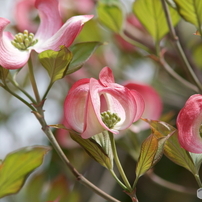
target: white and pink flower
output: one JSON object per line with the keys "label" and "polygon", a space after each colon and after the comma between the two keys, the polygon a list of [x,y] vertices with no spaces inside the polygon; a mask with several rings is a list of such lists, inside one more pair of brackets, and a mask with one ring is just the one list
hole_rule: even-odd
{"label": "white and pink flower", "polygon": [[[124,130],[131,126],[132,123],[138,120],[141,116],[144,110],[144,102],[141,96],[137,91],[131,90],[125,87],[114,82],[114,77],[112,71],[107,67],[102,69],[99,75],[99,81],[93,78],[87,79],[82,79],[76,82],[69,91],[64,104],[64,113],[67,125],[67,126],[81,134],[82,138],[89,138],[96,134],[103,132],[105,129],[115,134],[118,134],[120,130]],[[110,128],[109,123],[106,124],[105,119],[108,116],[110,121],[112,116],[115,121]]]}
{"label": "white and pink flower", "polygon": [[[10,21],[4,18],[0,18],[0,65],[7,69],[17,69],[23,67],[27,62],[29,58],[32,49],[38,53],[50,49],[57,51],[63,45],[68,47],[72,44],[74,40],[81,30],[83,26],[83,24],[89,20],[94,16],[88,15],[75,16],[66,21],[63,25],[58,7],[58,0],[35,0],[35,6],[38,10],[40,19],[40,24],[35,36],[33,34],[31,35],[26,31],[17,37],[13,36],[10,32],[3,31],[10,22]],[[25,39],[30,41],[26,42],[25,43]]]}

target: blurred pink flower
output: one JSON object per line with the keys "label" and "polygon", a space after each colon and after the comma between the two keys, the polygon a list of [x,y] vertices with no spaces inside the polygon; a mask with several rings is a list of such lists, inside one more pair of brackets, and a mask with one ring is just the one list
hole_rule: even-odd
{"label": "blurred pink flower", "polygon": [[194,94],[196,95],[192,95],[186,102],[185,105],[181,110],[178,115],[177,119],[178,137],[180,145],[185,149],[190,152],[195,153],[202,153],[202,140],[201,133],[202,113],[202,95],[198,94]]}
{"label": "blurred pink flower", "polygon": [[64,13],[64,17],[65,15],[65,11],[66,13],[68,9],[70,9],[76,12],[77,13],[85,14],[90,12],[93,8],[95,4],[96,3],[92,0],[59,0],[61,5],[61,12]]}
{"label": "blurred pink flower", "polygon": [[93,0],[72,0],[75,2],[75,6],[80,13],[87,13],[91,11],[94,6],[94,4],[95,4]]}
{"label": "blurred pink flower", "polygon": [[[126,19],[125,24],[125,29],[124,27],[125,33],[125,34],[129,36],[130,37],[135,37],[136,39],[140,39],[145,35],[146,31],[145,29],[139,21],[135,15],[131,14],[129,14]],[[136,49],[136,47],[132,44],[125,40],[122,36],[118,34],[114,34],[114,36],[119,47],[124,50],[130,52],[135,51]]]}
{"label": "blurred pink flower", "polygon": [[[14,12],[15,16],[15,20],[17,24],[16,26],[19,31],[24,31],[25,29],[29,31],[30,32],[36,32],[38,26],[37,25],[39,22],[36,21],[37,17],[37,13],[35,7],[35,0],[20,0],[16,3]],[[76,11],[76,13],[79,13],[84,14],[88,13],[93,9],[94,5],[94,4],[93,0],[58,0],[59,2],[59,8],[62,19],[67,19],[68,16],[72,15],[72,9]]]}
{"label": "blurred pink flower", "polygon": [[15,37],[9,32],[4,32],[5,27],[11,22],[4,18],[0,18],[0,65],[8,69],[17,69],[22,67],[25,65],[29,58],[31,51],[34,50],[39,53],[46,50],[51,49],[57,51],[61,45],[65,45],[67,47],[71,45],[78,34],[81,30],[84,23],[89,20],[93,17],[92,15],[80,16],[75,16],[66,21],[66,23],[62,25],[62,22],[58,7],[58,0],[35,0],[35,6],[38,10],[41,21],[38,29],[35,36],[33,34],[29,34],[26,30],[23,35],[22,33]]}
{"label": "blurred pink flower", "polygon": [[112,71],[107,67],[102,69],[99,75],[99,81],[93,78],[87,79],[82,79],[76,82],[69,91],[64,104],[64,112],[65,118],[67,122],[67,126],[81,134],[82,138],[89,138],[94,135],[103,132],[105,129],[115,134],[119,134],[119,130],[123,130],[127,128],[134,122],[138,120],[141,116],[144,110],[144,102],[142,98],[139,93],[133,90],[130,90],[127,88],[118,84],[114,83],[114,77]]}
{"label": "blurred pink flower", "polygon": [[[157,120],[160,118],[162,111],[162,103],[161,99],[159,95],[154,88],[148,85],[135,83],[134,82],[130,82],[124,85],[124,86],[130,89],[131,90],[135,90],[143,97],[145,104],[145,108],[144,112],[142,116],[144,118],[155,120]],[[137,123],[133,124],[130,128],[132,131],[137,133],[138,132],[149,128],[149,124],[141,120],[140,119]]]}
{"label": "blurred pink flower", "polygon": [[35,0],[21,0],[16,3],[15,10],[15,20],[17,24],[16,26],[18,30],[23,32],[24,30],[28,30],[30,32],[34,33],[37,29],[37,23],[34,23],[33,17],[34,18],[36,17],[34,13],[36,9],[35,10],[34,3],[35,5]]}
{"label": "blurred pink flower", "polygon": [[133,26],[139,29],[140,29],[140,30],[145,32],[145,28],[144,27],[140,22],[137,17],[133,14],[131,14],[127,16],[127,22],[131,24]]}
{"label": "blurred pink flower", "polygon": [[115,37],[116,42],[120,48],[124,50],[125,51],[131,52],[137,49],[136,48],[136,47],[125,40],[119,35],[118,34],[114,34],[114,39]]}

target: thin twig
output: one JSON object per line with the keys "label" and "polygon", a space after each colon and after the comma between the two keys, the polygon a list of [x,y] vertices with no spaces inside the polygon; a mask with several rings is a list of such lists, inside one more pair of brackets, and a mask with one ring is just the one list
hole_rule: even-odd
{"label": "thin twig", "polygon": [[186,80],[174,71],[170,66],[164,59],[165,58],[161,57],[159,59],[159,63],[164,67],[167,72],[177,80],[190,89],[198,93],[199,91],[199,89],[194,85]]}
{"label": "thin twig", "polygon": [[10,89],[7,85],[0,85],[2,88],[3,88],[12,95],[23,103],[27,106],[33,111],[36,111],[36,109],[29,103],[18,95],[11,90]]}
{"label": "thin twig", "polygon": [[152,181],[161,186],[180,193],[185,193],[194,195],[196,194],[196,190],[192,189],[194,188],[189,188],[173,183],[163,179],[154,173],[153,172],[152,170],[151,170],[146,173],[147,175]]}
{"label": "thin twig", "polygon": [[186,56],[182,48],[177,35],[176,34],[174,27],[173,27],[171,18],[166,1],[165,0],[161,0],[162,2],[164,13],[165,11],[166,18],[170,32],[170,33],[175,44],[178,52],[185,65],[185,66],[187,69],[194,82],[198,88],[199,90],[197,91],[202,92],[202,88],[201,84],[199,80],[196,76],[186,57]]}
{"label": "thin twig", "polygon": [[120,202],[120,201],[109,195],[97,187],[92,183],[89,181],[81,174],[75,169],[66,156],[62,150],[49,127],[46,123],[45,119],[44,118],[43,110],[39,107],[37,108],[39,112],[34,112],[34,114],[40,123],[42,127],[42,129],[47,136],[51,143],[54,148],[58,154],[61,159],[69,169],[79,182],[81,183],[92,190],[99,195],[108,201],[113,202]]}
{"label": "thin twig", "polygon": [[28,98],[29,98],[32,103],[36,103],[36,102],[25,90],[20,87],[18,83],[14,80],[12,79],[14,78],[10,79],[8,78],[11,83],[19,90]]}

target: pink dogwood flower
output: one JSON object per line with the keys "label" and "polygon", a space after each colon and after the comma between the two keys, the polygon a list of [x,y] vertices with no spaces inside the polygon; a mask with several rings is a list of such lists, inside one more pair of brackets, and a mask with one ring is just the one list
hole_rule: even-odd
{"label": "pink dogwood flower", "polygon": [[[145,109],[143,114],[142,115],[143,118],[154,120],[158,120],[160,117],[162,112],[163,104],[162,106],[162,101],[159,95],[154,88],[148,85],[144,84],[140,84],[132,82],[129,82],[123,86],[127,87],[131,90],[135,90],[140,93],[144,100],[145,104]],[[145,130],[149,128],[149,124],[141,120],[134,124],[129,128],[134,132],[137,133],[142,130]]]}
{"label": "pink dogwood flower", "polygon": [[185,149],[190,152],[195,153],[202,153],[202,139],[201,134],[202,114],[202,95],[198,94],[194,94],[196,95],[192,95],[186,102],[185,105],[181,110],[178,115],[177,119],[178,137],[180,145]]}
{"label": "pink dogwood flower", "polygon": [[84,23],[89,20],[94,16],[91,15],[75,16],[66,21],[63,25],[62,22],[58,7],[58,0],[35,0],[35,6],[38,10],[40,19],[41,21],[38,29],[35,35],[25,30],[24,33],[20,33],[14,37],[10,32],[4,32],[5,27],[11,22],[4,18],[0,18],[0,65],[8,69],[17,69],[23,67],[27,62],[29,58],[32,49],[38,53],[50,49],[57,51],[60,47],[62,45],[69,47],[73,42],[76,37],[81,30]]}
{"label": "pink dogwood flower", "polygon": [[82,138],[89,138],[96,134],[103,132],[105,130],[109,131],[115,134],[119,134],[119,130],[123,130],[128,128],[132,123],[138,120],[141,116],[144,110],[144,102],[141,96],[137,91],[131,90],[114,82],[114,77],[112,72],[110,68],[106,67],[102,69],[99,75],[99,80],[92,78],[81,79],[74,84],[70,90],[65,100],[64,107],[64,114],[67,122],[67,126],[76,131],[80,134]]}

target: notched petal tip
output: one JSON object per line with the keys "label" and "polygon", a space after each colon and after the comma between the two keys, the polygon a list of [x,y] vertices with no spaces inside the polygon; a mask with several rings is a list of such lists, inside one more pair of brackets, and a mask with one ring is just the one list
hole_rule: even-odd
{"label": "notched petal tip", "polygon": [[81,15],[82,19],[81,21],[82,23],[83,24],[90,20],[95,16],[93,15]]}
{"label": "notched petal tip", "polygon": [[113,83],[115,82],[114,77],[112,70],[108,67],[106,67],[108,66],[104,67],[101,71],[99,75],[99,79],[104,86],[108,86],[108,84]]}

